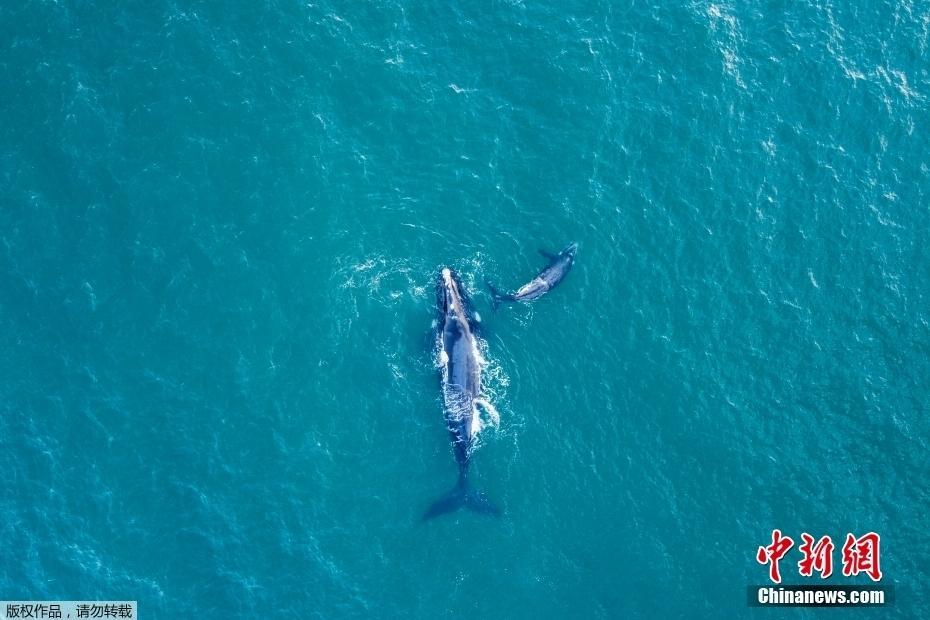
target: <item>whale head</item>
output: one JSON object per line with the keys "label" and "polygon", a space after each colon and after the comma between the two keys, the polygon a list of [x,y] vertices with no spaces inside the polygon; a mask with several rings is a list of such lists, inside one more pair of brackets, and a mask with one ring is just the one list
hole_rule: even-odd
{"label": "whale head", "polygon": [[440,277],[437,286],[437,305],[440,312],[447,314],[452,311],[455,306],[460,304],[460,294],[458,289],[457,278],[456,274],[449,268],[443,268],[440,273]]}

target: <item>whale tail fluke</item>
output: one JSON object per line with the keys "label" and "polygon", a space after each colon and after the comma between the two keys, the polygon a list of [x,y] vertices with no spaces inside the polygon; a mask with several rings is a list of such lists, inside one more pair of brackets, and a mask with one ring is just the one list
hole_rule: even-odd
{"label": "whale tail fluke", "polygon": [[450,492],[432,504],[423,515],[424,521],[465,508],[481,514],[500,516],[501,510],[489,500],[483,492],[473,489],[468,484],[464,473],[460,475],[457,485]]}
{"label": "whale tail fluke", "polygon": [[490,281],[485,281],[492,295],[492,308],[496,311],[500,304],[505,301],[509,301],[513,300],[513,296],[502,292],[493,285]]}

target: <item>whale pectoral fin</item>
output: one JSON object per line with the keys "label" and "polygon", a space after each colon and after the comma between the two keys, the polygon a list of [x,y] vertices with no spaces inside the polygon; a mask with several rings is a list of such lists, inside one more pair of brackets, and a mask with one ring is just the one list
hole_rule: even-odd
{"label": "whale pectoral fin", "polygon": [[553,259],[557,258],[557,254],[550,252],[547,250],[540,248],[538,251],[542,256],[550,260],[555,260]]}

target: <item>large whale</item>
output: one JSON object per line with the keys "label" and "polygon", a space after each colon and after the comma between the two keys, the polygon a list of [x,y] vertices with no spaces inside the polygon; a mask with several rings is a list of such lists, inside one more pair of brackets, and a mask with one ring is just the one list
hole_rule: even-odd
{"label": "large whale", "polygon": [[487,285],[491,290],[495,309],[502,301],[531,301],[539,298],[558,285],[572,268],[577,250],[577,243],[572,243],[557,254],[553,254],[540,249],[541,254],[549,259],[549,263],[535,278],[512,293],[503,293],[497,289],[488,281]]}
{"label": "large whale", "polygon": [[494,418],[497,411],[483,398],[481,378],[483,363],[475,333],[477,323],[469,305],[468,298],[457,275],[451,269],[443,268],[437,287],[437,302],[439,315],[437,322],[437,342],[442,381],[445,418],[459,470],[457,485],[447,495],[432,504],[424,515],[424,520],[465,507],[481,513],[499,514],[499,509],[492,505],[483,494],[471,488],[468,479],[469,462],[476,437],[482,426],[478,406],[484,407]]}

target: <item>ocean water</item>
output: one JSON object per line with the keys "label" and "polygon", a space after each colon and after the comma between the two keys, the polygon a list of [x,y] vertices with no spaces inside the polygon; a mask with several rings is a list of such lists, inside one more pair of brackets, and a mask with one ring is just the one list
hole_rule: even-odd
{"label": "ocean water", "polygon": [[[767,582],[754,554],[777,527],[790,536],[880,532],[884,583],[896,586],[894,606],[855,612],[859,617],[926,618],[928,607],[930,300],[930,5],[924,2],[564,2],[560,3],[102,2],[15,0],[0,5],[0,591],[3,599],[136,599],[143,618],[438,618],[745,618],[777,615],[746,606],[746,586]],[[444,265],[459,270],[481,316],[487,391],[502,416],[498,427],[485,429],[473,459],[473,479],[505,512],[498,520],[465,512],[422,523],[424,509],[454,484],[456,469],[442,416],[431,329],[434,279]],[[559,288],[534,304],[492,309],[485,279],[512,290],[545,265],[536,249],[557,249],[571,240],[580,244],[576,266]],[[787,582],[813,583],[797,576],[795,548],[781,564]],[[846,613],[795,609],[776,614],[802,619]],[[871,583],[839,575],[839,548],[833,584]]]}

